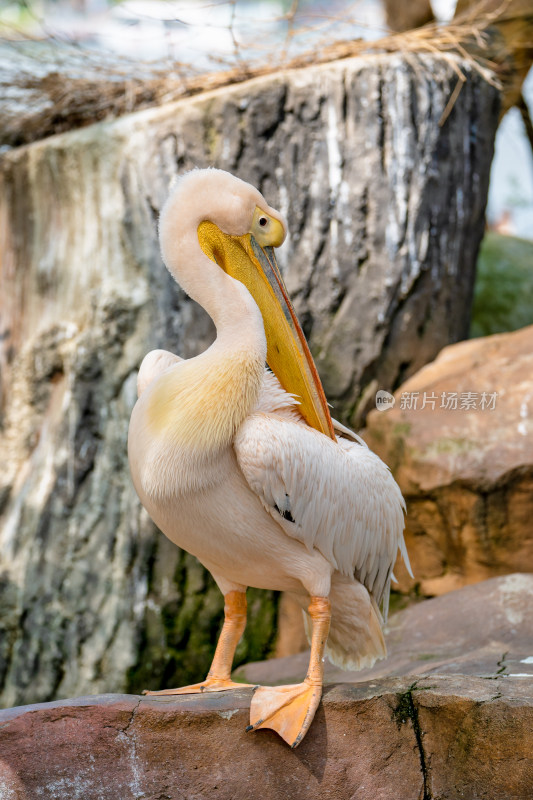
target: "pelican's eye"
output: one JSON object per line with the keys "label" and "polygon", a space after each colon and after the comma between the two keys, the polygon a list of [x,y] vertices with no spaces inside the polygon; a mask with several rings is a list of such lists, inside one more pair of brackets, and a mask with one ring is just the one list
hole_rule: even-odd
{"label": "pelican's eye", "polygon": [[281,245],[285,237],[285,229],[281,221],[256,206],[253,217],[250,232],[258,244],[262,247],[277,247]]}

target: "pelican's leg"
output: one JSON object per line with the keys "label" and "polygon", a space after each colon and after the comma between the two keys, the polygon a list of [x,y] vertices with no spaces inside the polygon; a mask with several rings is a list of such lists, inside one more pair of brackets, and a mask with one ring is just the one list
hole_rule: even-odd
{"label": "pelican's leg", "polygon": [[237,591],[231,591],[224,595],[225,603],[224,611],[225,617],[223,627],[219,637],[214,657],[207,678],[203,682],[179,688],[156,691],[145,691],[144,695],[170,695],[222,691],[237,688],[242,688],[253,685],[231,681],[231,670],[236,647],[244,631],[246,624],[246,611],[247,607],[245,592]]}
{"label": "pelican's leg", "polygon": [[250,712],[250,724],[246,730],[255,730],[261,728],[272,728],[293,748],[299,744],[305,735],[313,719],[321,698],[323,681],[323,655],[329,631],[331,613],[329,599],[324,597],[312,597],[308,610],[312,621],[311,655],[307,675],[302,684],[276,687],[259,687],[253,697]]}

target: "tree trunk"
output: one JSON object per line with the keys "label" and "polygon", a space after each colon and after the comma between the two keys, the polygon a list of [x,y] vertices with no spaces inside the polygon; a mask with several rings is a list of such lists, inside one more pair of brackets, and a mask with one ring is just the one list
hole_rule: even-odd
{"label": "tree trunk", "polygon": [[[361,58],[277,74],[12,149],[1,157],[0,228],[2,239],[2,447],[0,599],[0,680],[5,705],[90,693],[152,688],[204,677],[221,617],[222,598],[200,565],[158,533],[138,503],[127,472],[126,437],[139,363],[149,348],[166,347],[187,357],[205,348],[215,334],[205,314],[179,291],[161,263],[156,233],[156,219],[172,179],[189,168],[211,164],[228,169],[256,185],[289,219],[290,239],[279,259],[337,416],[357,425],[372,404],[376,388],[392,389],[449,343],[467,335],[477,250],[481,236],[498,106],[497,92],[465,63],[459,64],[469,79],[443,126],[438,123],[458,79],[449,59],[395,55]],[[237,654],[239,660],[261,658],[273,645],[275,602],[272,594],[258,593],[251,596],[250,626]]]}

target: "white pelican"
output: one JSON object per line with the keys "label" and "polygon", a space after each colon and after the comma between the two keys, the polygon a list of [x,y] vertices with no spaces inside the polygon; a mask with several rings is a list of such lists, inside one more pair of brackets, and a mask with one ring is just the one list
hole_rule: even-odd
{"label": "white pelican", "polygon": [[129,457],[133,483],[145,508],[162,531],[180,547],[195,555],[213,576],[225,598],[225,620],[207,679],[195,685],[147,694],[171,694],[220,691],[243,686],[230,680],[233,655],[246,623],[246,588],[250,586],[290,592],[307,611],[311,645],[309,669],[301,685],[257,688],[252,699],[249,729],[273,728],[294,748],[309,728],[322,694],[324,654],[341,667],[362,668],[385,656],[379,603],[387,609],[392,567],[399,549],[408,564],[403,537],[403,498],[387,467],[356,435],[336,423],[336,437],[320,380],[271,251],[285,239],[285,222],[256,189],[223,170],[194,170],[180,179],[160,214],[160,237],[163,260],[182,289],[203,306],[216,324],[216,341],[201,355],[185,361],[166,351],[152,351],[142,362],[138,382],[139,398],[133,410],[129,433]]}

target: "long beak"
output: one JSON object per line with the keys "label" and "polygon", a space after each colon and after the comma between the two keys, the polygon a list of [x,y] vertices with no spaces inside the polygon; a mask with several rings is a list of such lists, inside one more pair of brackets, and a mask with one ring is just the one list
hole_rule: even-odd
{"label": "long beak", "polygon": [[267,362],[285,390],[297,397],[300,412],[309,425],[335,440],[335,435],[324,391],[306,340],[291,303],[274,255],[273,248],[261,248],[250,234],[238,237],[225,235],[211,222],[202,222],[198,230],[199,241],[204,252],[230,275],[243,283],[251,293],[262,314],[267,342]]}

